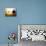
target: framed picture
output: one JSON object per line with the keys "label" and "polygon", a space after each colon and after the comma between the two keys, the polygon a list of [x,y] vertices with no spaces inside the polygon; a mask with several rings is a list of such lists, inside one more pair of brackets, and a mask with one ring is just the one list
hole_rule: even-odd
{"label": "framed picture", "polygon": [[18,41],[20,42],[21,40],[25,40],[38,41],[46,41],[46,25],[34,25],[28,24],[30,25],[26,24],[21,24],[19,25],[18,26],[18,39],[19,37]]}
{"label": "framed picture", "polygon": [[5,16],[16,16],[16,8],[5,8]]}

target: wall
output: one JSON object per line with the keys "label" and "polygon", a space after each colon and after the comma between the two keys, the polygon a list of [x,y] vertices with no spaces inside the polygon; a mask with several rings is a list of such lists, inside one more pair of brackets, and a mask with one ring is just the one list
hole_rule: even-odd
{"label": "wall", "polygon": [[[15,33],[19,32],[17,30],[17,25],[20,24],[46,24],[46,0],[0,0],[0,44],[4,44],[9,42],[8,41],[7,37],[10,31],[11,32],[17,32]],[[17,9],[17,16],[15,17],[5,17],[4,14],[4,9],[7,7],[13,7]],[[17,43],[17,40],[16,41]]]}

